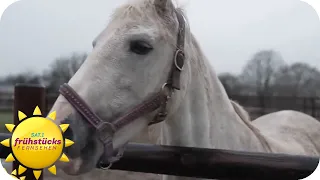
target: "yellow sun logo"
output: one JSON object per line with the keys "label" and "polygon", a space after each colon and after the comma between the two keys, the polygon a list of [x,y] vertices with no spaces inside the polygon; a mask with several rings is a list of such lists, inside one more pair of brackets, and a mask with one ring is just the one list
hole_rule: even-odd
{"label": "yellow sun logo", "polygon": [[17,173],[15,169],[13,172],[12,170],[11,176],[16,179],[24,180],[27,178],[25,176],[17,177]]}
{"label": "yellow sun logo", "polygon": [[41,176],[43,169],[47,168],[52,174],[56,175],[56,167],[54,164],[56,161],[69,162],[68,157],[63,153],[63,149],[70,146],[74,144],[74,142],[70,140],[63,137],[63,133],[66,131],[70,124],[62,124],[58,126],[53,122],[56,118],[56,113],[55,111],[49,114],[46,119],[44,116],[43,118],[40,110],[38,106],[34,109],[33,116],[28,118],[22,111],[18,111],[18,116],[20,123],[16,126],[12,124],[5,124],[8,131],[12,133],[12,137],[8,139],[2,141],[1,144],[7,147],[11,147],[12,153],[7,156],[5,162],[9,162],[18,161],[20,165],[19,165],[18,169],[13,171],[11,175],[17,179],[25,179],[25,177],[18,177],[21,175],[28,169],[32,169],[34,177],[37,179]]}
{"label": "yellow sun logo", "polygon": [[[20,178],[16,176],[16,170],[14,170],[13,172],[12,170],[11,176],[16,179],[25,180],[26,177],[24,176],[20,177]],[[5,172],[7,172],[8,173],[6,169],[4,167]]]}

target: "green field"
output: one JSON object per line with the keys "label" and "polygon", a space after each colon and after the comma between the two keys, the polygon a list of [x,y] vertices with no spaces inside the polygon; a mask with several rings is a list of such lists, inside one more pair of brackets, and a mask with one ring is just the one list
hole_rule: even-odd
{"label": "green field", "polygon": [[0,133],[8,133],[8,132],[5,127],[5,124],[12,123],[13,123],[13,116],[12,112],[0,112]]}

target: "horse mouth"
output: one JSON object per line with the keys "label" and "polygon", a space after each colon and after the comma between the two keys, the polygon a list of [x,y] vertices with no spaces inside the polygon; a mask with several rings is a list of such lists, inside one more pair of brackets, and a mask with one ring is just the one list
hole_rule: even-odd
{"label": "horse mouth", "polygon": [[61,165],[59,164],[64,173],[68,174],[66,175],[76,176],[84,174],[89,172],[95,169],[97,162],[94,162],[94,160],[88,161],[86,157],[84,158],[80,156],[80,157],[75,158],[71,159],[70,157],[69,162],[63,162],[63,165]]}
{"label": "horse mouth", "polygon": [[[69,175],[80,175],[91,171],[96,168],[99,161],[99,158],[102,154],[102,147],[101,143],[94,134],[91,129],[87,129],[85,133],[78,132],[74,127],[72,123],[71,125],[66,132],[66,136],[70,136],[69,138],[74,141],[74,145],[66,148],[62,151],[66,154],[69,159],[69,162],[61,162],[59,165],[64,172]],[[91,136],[87,135],[91,133]]]}
{"label": "horse mouth", "polygon": [[64,173],[65,173],[69,175],[75,176],[85,173],[82,171],[83,167],[83,160],[79,157],[80,158],[70,159],[69,158],[69,162],[65,163],[61,166]]}

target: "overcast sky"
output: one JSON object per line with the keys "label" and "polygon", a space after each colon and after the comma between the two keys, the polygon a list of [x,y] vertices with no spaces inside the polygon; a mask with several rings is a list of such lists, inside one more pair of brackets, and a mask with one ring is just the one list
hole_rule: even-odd
{"label": "overcast sky", "polygon": [[[200,0],[182,0],[185,6],[192,30],[212,64],[217,72],[229,72],[238,73],[249,58],[257,51],[263,49],[274,49],[280,52],[286,62],[291,63],[299,61],[306,62],[320,68],[320,27],[319,18],[315,10],[307,4],[298,0]],[[91,52],[91,42],[95,37],[107,24],[109,16],[114,8],[128,0],[22,0],[10,6],[5,12],[1,19],[0,26],[0,76],[21,71],[32,70],[36,72],[41,72],[48,67],[56,57],[67,55],[73,52]]]}

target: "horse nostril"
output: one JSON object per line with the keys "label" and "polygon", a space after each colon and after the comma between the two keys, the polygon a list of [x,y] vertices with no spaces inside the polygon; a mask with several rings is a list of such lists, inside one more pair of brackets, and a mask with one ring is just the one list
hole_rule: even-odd
{"label": "horse nostril", "polygon": [[64,136],[65,138],[70,140],[73,141],[74,140],[73,137],[73,132],[71,128],[72,127],[68,127],[68,129],[64,132]]}

